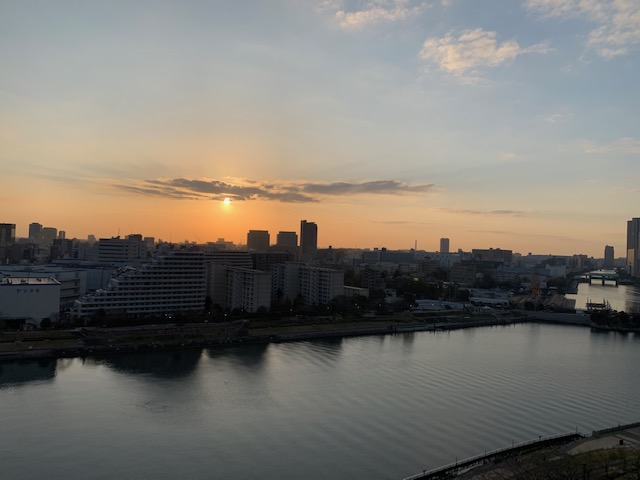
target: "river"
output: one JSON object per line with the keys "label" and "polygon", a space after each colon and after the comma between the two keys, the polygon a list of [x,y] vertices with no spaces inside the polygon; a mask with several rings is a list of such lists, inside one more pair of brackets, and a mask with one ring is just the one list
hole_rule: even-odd
{"label": "river", "polygon": [[498,447],[547,435],[576,430],[584,432],[640,420],[640,336],[590,332],[588,328],[531,324],[440,332],[429,332],[226,348],[128,354],[108,357],[0,364],[0,427],[3,437],[2,478],[167,479],[396,479]]}
{"label": "river", "polygon": [[607,300],[613,309],[619,311],[624,311],[628,313],[636,312],[640,312],[640,287],[629,285],[615,285],[608,283],[604,286],[595,282],[593,284],[583,283],[579,283],[577,294],[567,294],[566,298],[576,300],[576,309],[585,309],[588,301],[600,303]]}

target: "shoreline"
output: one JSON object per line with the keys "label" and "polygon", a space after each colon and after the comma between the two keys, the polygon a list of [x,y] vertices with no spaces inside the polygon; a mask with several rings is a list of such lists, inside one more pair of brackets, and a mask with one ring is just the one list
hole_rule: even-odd
{"label": "shoreline", "polygon": [[452,316],[450,312],[438,312],[429,317],[416,317],[403,314],[378,318],[340,319],[308,317],[296,323],[278,321],[254,321],[248,329],[246,320],[218,324],[202,323],[181,325],[163,324],[103,328],[95,327],[48,331],[0,333],[5,336],[25,337],[12,341],[4,339],[0,346],[0,363],[27,360],[67,358],[79,358],[96,355],[109,355],[121,353],[146,352],[195,348],[219,348],[347,337],[399,334],[417,332],[434,332],[483,327],[535,323],[585,327],[597,332],[640,333],[635,330],[625,330],[593,325],[588,316],[576,314],[517,310],[497,314],[472,317],[462,315]]}
{"label": "shoreline", "polygon": [[[163,331],[175,332],[175,335],[163,338],[152,338],[160,326],[153,325],[134,327],[95,329],[78,329],[59,332],[78,337],[74,340],[68,337],[69,345],[46,348],[36,348],[38,343],[46,343],[48,339],[30,342],[25,349],[24,341],[14,342],[21,345],[20,349],[0,351],[0,362],[65,358],[79,358],[88,356],[140,352],[164,351],[194,348],[221,348],[248,345],[260,345],[322,339],[411,333],[445,331],[492,326],[504,326],[530,322],[526,316],[513,315],[505,318],[487,318],[454,322],[442,321],[402,322],[385,320],[377,322],[343,322],[326,325],[257,326],[247,335],[198,335],[185,338],[185,334],[203,325],[197,324],[181,326],[163,325]],[[125,339],[121,338],[127,334],[131,335]]]}

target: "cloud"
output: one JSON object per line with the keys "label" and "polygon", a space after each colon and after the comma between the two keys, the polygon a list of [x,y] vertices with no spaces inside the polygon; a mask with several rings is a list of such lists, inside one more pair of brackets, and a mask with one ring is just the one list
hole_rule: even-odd
{"label": "cloud", "polygon": [[519,217],[524,216],[531,213],[520,210],[491,210],[487,211],[471,209],[447,208],[441,208],[440,210],[445,213],[453,214],[470,215],[495,216],[514,216]]}
{"label": "cloud", "polygon": [[549,47],[545,44],[538,44],[523,48],[514,40],[505,41],[500,44],[497,39],[497,33],[479,28],[472,30],[466,30],[456,37],[452,32],[440,38],[430,38],[425,41],[419,54],[422,59],[436,64],[441,70],[463,79],[472,80],[480,70],[499,66],[506,62],[513,60],[521,55],[529,53],[545,53],[549,51]]}
{"label": "cloud", "polygon": [[552,113],[545,118],[545,121],[549,123],[556,123],[561,122],[571,117],[572,113],[566,110],[562,110]]}
{"label": "cloud", "polygon": [[606,144],[599,144],[589,141],[584,141],[581,145],[582,150],[586,153],[595,154],[603,153],[612,154],[621,154],[640,155],[640,141],[630,137],[624,137]]}
{"label": "cloud", "polygon": [[410,185],[394,180],[382,180],[378,181],[373,181],[357,183],[340,182],[330,183],[311,183],[303,184],[304,191],[308,193],[314,193],[328,195],[343,195],[364,194],[368,193],[375,194],[380,194],[417,193],[424,193],[430,191],[435,186],[432,184],[416,185]]}
{"label": "cloud", "polygon": [[432,184],[410,184],[394,180],[382,180],[358,182],[310,182],[306,181],[286,182],[265,182],[243,179],[234,179],[227,181],[204,179],[172,178],[171,179],[148,180],[115,185],[115,187],[126,192],[146,196],[198,200],[206,199],[213,200],[222,200],[227,197],[234,201],[267,200],[289,203],[317,202],[327,197],[363,195],[401,195],[427,193],[436,187]]}
{"label": "cloud", "polygon": [[[365,0],[357,3],[356,8],[349,8],[347,4],[354,3],[343,0],[326,0],[321,5],[321,9],[331,12],[340,26],[346,29],[357,29],[370,25],[383,22],[393,22],[402,21],[421,14],[428,7],[425,1],[403,0]],[[447,1],[442,3],[446,5]]]}
{"label": "cloud", "polygon": [[636,0],[525,0],[525,8],[532,12],[536,12],[546,18],[584,18],[596,25],[588,34],[586,46],[594,50],[603,58],[611,58],[627,54],[631,51],[640,47],[640,3]]}
{"label": "cloud", "polygon": [[392,225],[434,225],[434,223],[432,222],[424,222],[408,220],[399,220],[395,221],[372,221],[371,223],[377,224]]}

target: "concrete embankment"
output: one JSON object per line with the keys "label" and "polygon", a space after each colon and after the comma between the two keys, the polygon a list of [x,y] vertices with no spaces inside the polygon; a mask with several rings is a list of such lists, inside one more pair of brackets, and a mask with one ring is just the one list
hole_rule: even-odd
{"label": "concrete embankment", "polygon": [[540,311],[521,310],[518,312],[525,316],[529,321],[545,323],[550,323],[585,326],[590,326],[591,324],[590,316],[578,313],[559,313],[540,310]]}
{"label": "concrete embankment", "polygon": [[536,450],[552,446],[563,445],[576,440],[583,438],[582,434],[576,432],[572,432],[538,439],[495,450],[479,455],[461,460],[454,463],[419,473],[404,479],[405,480],[433,479],[450,478],[467,469],[489,462],[497,462],[507,458],[512,457]]}
{"label": "concrete embankment", "polygon": [[[637,478],[640,471],[640,456],[637,452],[640,445],[640,422],[595,431],[590,435],[573,432],[542,438],[503,448],[465,459],[431,470],[420,472],[403,480],[433,479],[445,479],[475,480],[497,478],[558,478],[547,474],[559,471],[572,471],[576,474],[566,478],[618,478],[610,475],[617,472],[622,478]],[[623,474],[633,474],[634,476],[624,477]]]}

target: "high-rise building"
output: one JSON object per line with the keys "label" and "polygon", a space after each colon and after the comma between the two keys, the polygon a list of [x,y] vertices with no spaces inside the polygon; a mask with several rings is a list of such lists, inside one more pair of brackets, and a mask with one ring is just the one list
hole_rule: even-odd
{"label": "high-rise building", "polygon": [[41,241],[42,245],[51,246],[53,242],[53,240],[57,238],[57,229],[54,227],[43,227],[41,230]]}
{"label": "high-rise building", "polygon": [[40,241],[41,240],[42,228],[43,228],[42,224],[35,222],[34,222],[29,225],[29,240],[36,243]]}
{"label": "high-rise building", "polygon": [[146,246],[142,239],[142,235],[137,234],[129,235],[123,239],[119,237],[109,238],[101,238],[98,242],[98,259],[99,263],[109,263],[126,262],[132,260],[139,260],[146,257]]}
{"label": "high-rise building", "polygon": [[2,223],[0,225],[0,245],[4,245],[7,246],[12,245],[15,241],[15,234],[16,224]]}
{"label": "high-rise building", "polygon": [[264,230],[249,230],[247,237],[247,249],[254,251],[266,251],[269,249],[270,241],[270,236],[268,231]]}
{"label": "high-rise building", "polygon": [[450,243],[449,238],[441,238],[440,241],[440,253],[448,254],[449,253]]}
{"label": "high-rise building", "polygon": [[296,232],[280,231],[277,235],[277,240],[276,245],[278,249],[283,250],[294,253],[297,249],[298,245],[298,236]]}
{"label": "high-rise building", "polygon": [[640,277],[640,218],[633,218],[627,222],[627,270],[630,275],[636,277]]}
{"label": "high-rise building", "polygon": [[604,251],[604,262],[603,267],[606,269],[613,269],[614,267],[614,247],[612,246],[606,245]]}
{"label": "high-rise building", "polygon": [[300,259],[305,260],[313,258],[317,252],[317,224],[313,222],[307,222],[306,220],[302,220],[300,230]]}
{"label": "high-rise building", "polygon": [[275,265],[273,272],[273,289],[274,297],[281,293],[283,297],[293,301],[300,294],[306,305],[323,305],[329,303],[334,297],[344,294],[344,271],[315,267],[297,262],[287,262],[287,263]]}
{"label": "high-rise building", "polygon": [[229,309],[239,309],[248,312],[255,312],[261,307],[269,308],[271,301],[272,273],[236,267],[228,267],[227,272],[227,278],[226,301],[224,306]]}
{"label": "high-rise building", "polygon": [[72,315],[82,318],[94,315],[101,311],[122,316],[134,315],[146,316],[203,310],[207,293],[207,266],[205,252],[182,249],[168,249],[165,251],[157,252],[151,263],[145,264],[139,267],[127,266],[116,270],[105,289],[97,290],[95,294],[87,295],[75,301],[71,311]]}

